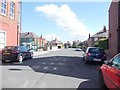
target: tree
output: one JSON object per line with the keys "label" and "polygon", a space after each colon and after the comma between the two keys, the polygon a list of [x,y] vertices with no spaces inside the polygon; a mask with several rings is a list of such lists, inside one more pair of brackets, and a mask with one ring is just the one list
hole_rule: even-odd
{"label": "tree", "polygon": [[77,42],[75,41],[73,41],[72,48],[76,48],[77,46]]}

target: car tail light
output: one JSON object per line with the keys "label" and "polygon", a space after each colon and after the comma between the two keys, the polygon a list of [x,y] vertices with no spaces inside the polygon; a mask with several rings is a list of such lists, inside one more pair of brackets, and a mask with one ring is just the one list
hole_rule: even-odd
{"label": "car tail light", "polygon": [[87,56],[90,56],[92,54],[88,53],[87,52]]}
{"label": "car tail light", "polygon": [[103,57],[106,57],[106,54],[104,54]]}

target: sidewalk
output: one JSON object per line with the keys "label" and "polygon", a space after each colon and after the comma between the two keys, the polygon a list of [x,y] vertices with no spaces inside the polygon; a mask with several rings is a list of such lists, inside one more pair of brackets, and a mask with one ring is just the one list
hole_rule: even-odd
{"label": "sidewalk", "polygon": [[48,53],[48,51],[42,51],[38,52],[33,52],[33,56],[36,56]]}
{"label": "sidewalk", "polygon": [[51,50],[45,51],[33,52],[33,56],[37,56],[48,53],[52,51],[56,51],[61,50],[63,49],[57,49],[55,50]]}

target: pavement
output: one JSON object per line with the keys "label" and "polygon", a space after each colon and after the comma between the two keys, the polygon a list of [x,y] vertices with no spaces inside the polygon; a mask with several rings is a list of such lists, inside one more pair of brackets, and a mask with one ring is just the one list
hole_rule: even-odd
{"label": "pavement", "polygon": [[41,51],[35,52],[34,50],[33,55],[34,56],[38,56],[44,54],[49,53],[53,51],[57,51],[62,49],[55,49],[53,50],[45,51]]}
{"label": "pavement", "polygon": [[33,52],[33,56],[36,56],[48,53],[48,51],[42,51],[38,52]]}

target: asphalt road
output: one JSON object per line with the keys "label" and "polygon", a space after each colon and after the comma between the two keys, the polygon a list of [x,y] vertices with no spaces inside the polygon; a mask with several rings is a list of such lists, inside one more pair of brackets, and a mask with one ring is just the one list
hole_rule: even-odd
{"label": "asphalt road", "polygon": [[18,62],[10,63],[6,63],[0,66],[2,69],[2,88],[72,88],[76,90],[76,88],[100,88],[98,82],[98,73],[100,65],[96,64],[97,63],[91,64],[85,64],[83,60],[82,59],[82,52],[78,51],[76,51],[73,49],[63,49],[58,51],[54,51],[41,55],[37,56],[30,60],[26,60],[21,64]]}

